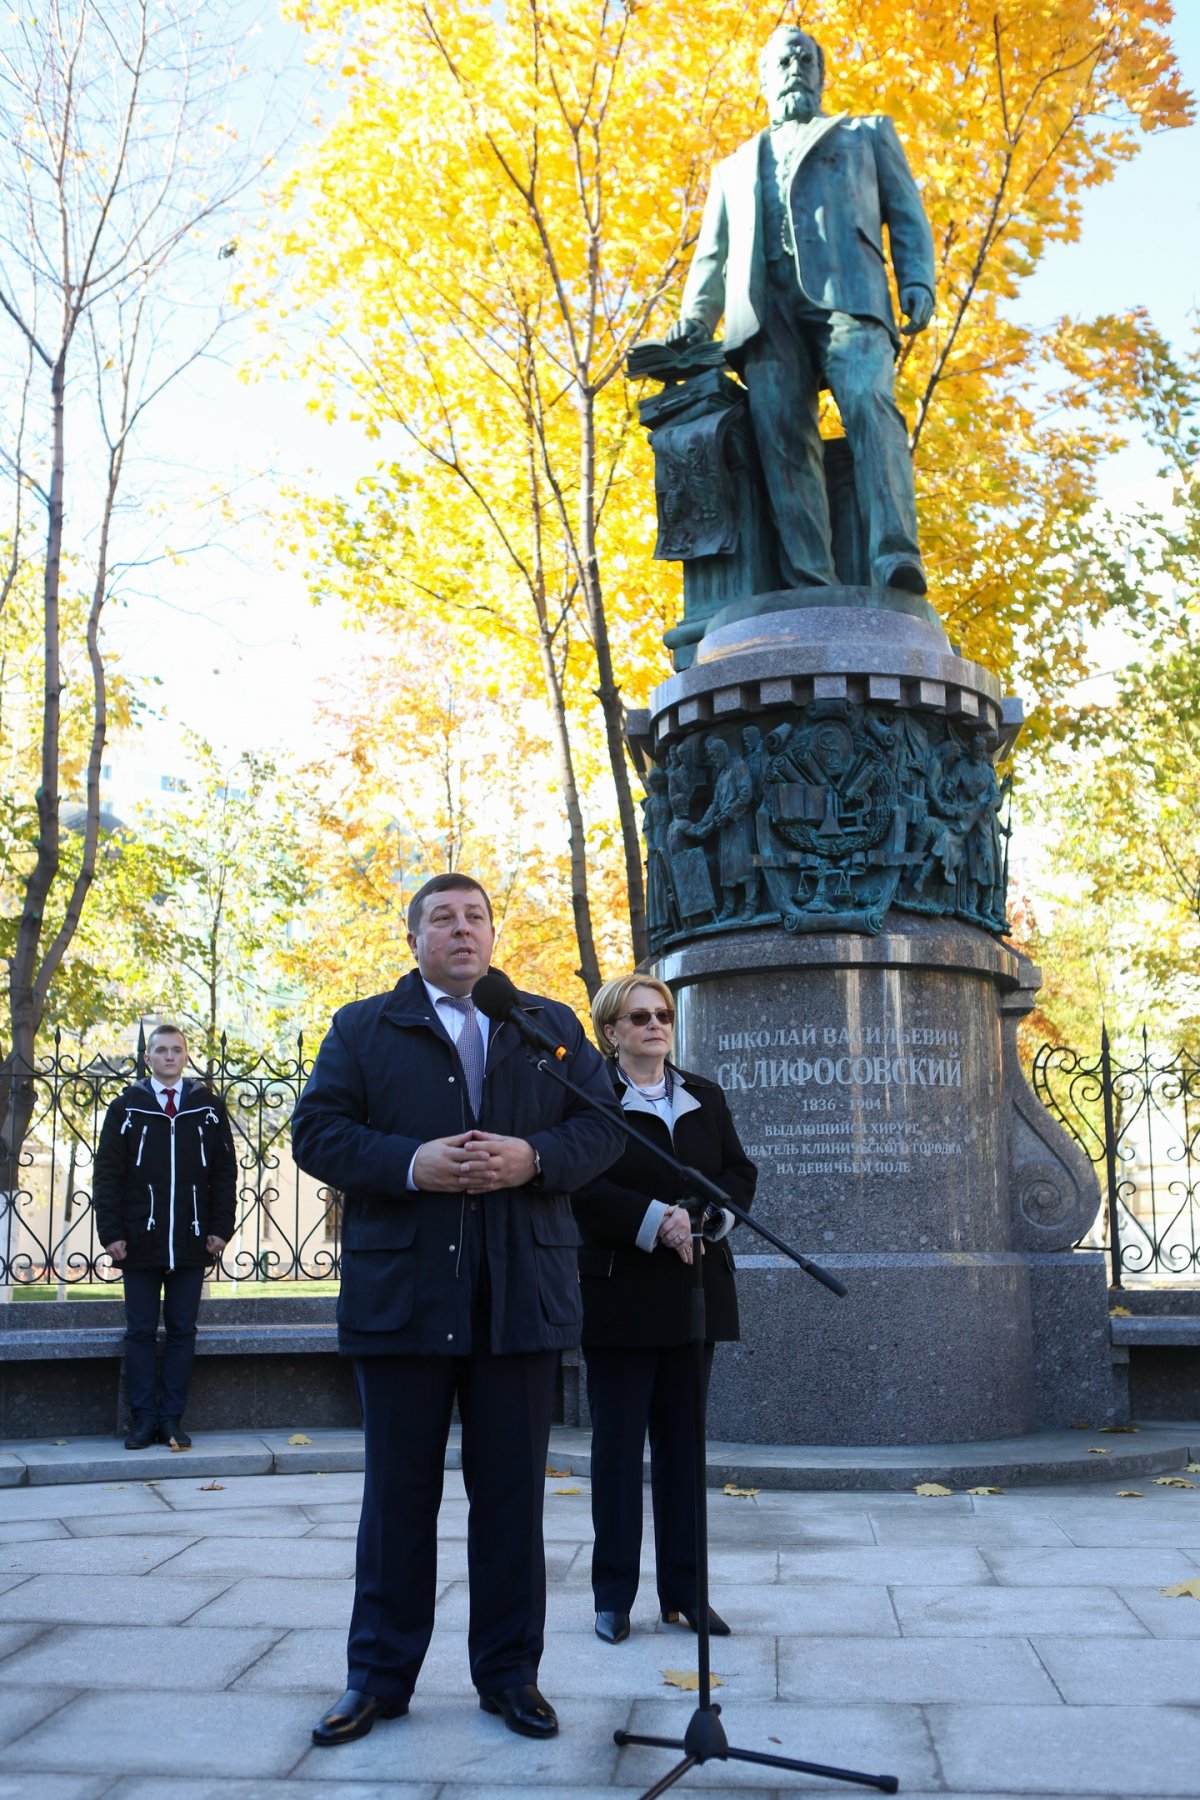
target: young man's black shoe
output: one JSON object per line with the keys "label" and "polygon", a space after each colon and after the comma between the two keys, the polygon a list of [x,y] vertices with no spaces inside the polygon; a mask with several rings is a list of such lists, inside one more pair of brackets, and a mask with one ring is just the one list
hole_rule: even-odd
{"label": "young man's black shoe", "polygon": [[137,1450],[149,1447],[158,1440],[158,1427],[153,1419],[134,1419],[124,1440],[124,1447],[129,1450]]}

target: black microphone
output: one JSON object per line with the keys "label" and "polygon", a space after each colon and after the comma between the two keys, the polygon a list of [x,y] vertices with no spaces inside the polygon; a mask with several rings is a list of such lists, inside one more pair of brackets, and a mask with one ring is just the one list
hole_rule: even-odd
{"label": "black microphone", "polygon": [[518,992],[508,976],[499,969],[488,970],[476,983],[471,991],[471,998],[478,1010],[494,1022],[511,1022],[526,1042],[548,1052],[561,1062],[567,1057],[568,1051],[555,1036],[536,1020],[522,1007]]}

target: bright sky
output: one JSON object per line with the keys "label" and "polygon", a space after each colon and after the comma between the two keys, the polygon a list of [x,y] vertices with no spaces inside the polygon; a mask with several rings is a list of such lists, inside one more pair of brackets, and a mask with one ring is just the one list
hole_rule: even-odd
{"label": "bright sky", "polygon": [[[142,595],[111,621],[110,632],[130,672],[157,677],[161,723],[148,727],[137,755],[159,755],[164,767],[179,766],[171,745],[183,726],[198,730],[228,749],[308,749],[322,684],[359,658],[367,642],[333,607],[314,607],[306,596],[302,571],[294,562],[278,567],[270,515],[280,483],[297,482],[347,492],[379,453],[350,428],[327,428],[307,415],[300,389],[273,376],[246,387],[233,372],[253,347],[249,336],[227,348],[225,365],[206,365],[200,377],[174,390],[144,450],[177,463],[182,442],[198,487],[218,473],[234,480],[257,508],[247,526],[175,567],[156,568]],[[1017,303],[1021,316],[1042,323],[1064,312],[1103,312],[1143,304],[1172,339],[1182,342],[1200,295],[1200,125],[1147,140],[1141,154],[1108,185],[1088,195],[1082,241],[1051,250]],[[1151,458],[1134,448],[1112,466],[1106,497],[1120,505],[1144,493],[1154,474]],[[1174,36],[1187,85],[1200,91],[1200,2],[1183,0]],[[277,70],[290,63],[304,86],[302,34],[276,21],[265,24],[269,65]],[[246,0],[247,17],[261,17],[261,4]],[[192,527],[181,520],[176,543],[184,543]],[[318,101],[327,112],[337,101],[326,93]]]}

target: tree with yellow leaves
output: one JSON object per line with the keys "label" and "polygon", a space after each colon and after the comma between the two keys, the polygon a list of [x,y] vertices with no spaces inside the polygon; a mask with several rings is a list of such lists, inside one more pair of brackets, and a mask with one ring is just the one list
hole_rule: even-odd
{"label": "tree with yellow leaves", "polygon": [[[386,458],[355,495],[320,499],[305,516],[324,578],[372,610],[433,611],[466,637],[512,647],[525,691],[545,693],[570,839],[570,882],[583,979],[591,992],[600,976],[592,898],[596,821],[585,818],[576,766],[591,734],[604,743],[635,958],[645,953],[641,860],[622,736],[623,710],[667,672],[659,638],[679,604],[675,573],[652,567],[653,500],[648,461],[621,368],[631,344],[666,327],[698,224],[707,170],[756,126],[756,54],[780,16],[777,7],[606,3],[532,0],[492,13],[458,0],[365,0],[350,15],[329,0],[295,5],[343,87],[347,106],[292,179],[293,218],[277,249],[295,259],[294,304],[323,312],[303,360],[318,408],[347,408],[385,442]],[[1111,604],[1087,534],[1099,463],[1118,441],[1151,333],[1146,317],[1059,322],[1041,333],[1015,323],[1006,310],[1048,244],[1077,235],[1082,192],[1135,152],[1139,133],[1185,122],[1189,110],[1171,57],[1167,0],[954,0],[918,16],[890,0],[830,0],[789,14],[814,25],[828,56],[828,103],[897,118],[935,231],[939,296],[933,327],[903,351],[896,390],[912,426],[930,594],[962,648],[1053,701],[1085,668],[1085,629]]]}
{"label": "tree with yellow leaves", "polygon": [[[6,859],[6,1016],[0,1028],[0,1195],[18,1186],[20,1151],[35,1103],[31,1075],[40,1029],[54,1010],[51,993],[85,916],[102,857],[101,768],[114,708],[103,638],[109,603],[151,551],[137,526],[146,505],[132,506],[128,480],[147,414],[180,376],[211,351],[225,319],[220,244],[232,208],[261,175],[265,159],[250,146],[237,147],[223,117],[235,68],[219,5],[208,9],[203,30],[182,0],[133,0],[119,8],[90,0],[48,0],[42,8],[9,10],[0,44],[0,612],[37,581],[40,679],[32,771],[11,800],[22,833],[16,854]],[[75,830],[67,828],[68,780],[79,798]],[[84,578],[89,601],[81,616],[71,584]],[[72,663],[78,676],[74,693],[65,692]]]}
{"label": "tree with yellow leaves", "polygon": [[[331,747],[296,775],[309,897],[279,961],[302,1006],[305,1032],[321,1034],[333,1010],[347,1000],[391,986],[408,965],[407,908],[414,893],[435,872],[459,869],[482,881],[492,900],[498,932],[497,958],[521,985],[572,995],[586,1013],[575,939],[563,923],[559,901],[567,855],[556,795],[529,782],[530,763],[537,763],[538,741],[525,709],[503,703],[504,675],[456,659],[450,631],[428,625],[397,636],[394,657],[367,659],[352,681],[329,693],[315,724]],[[612,955],[616,946],[601,939],[600,953]]]}
{"label": "tree with yellow leaves", "polygon": [[[633,434],[622,364],[679,274],[701,168],[695,159],[683,212],[668,218],[658,210],[656,172],[669,181],[678,157],[678,126],[661,108],[661,28],[647,51],[630,9],[529,6],[495,22],[466,5],[424,7],[401,0],[362,14],[362,36],[342,71],[355,83],[353,104],[293,189],[303,195],[307,222],[285,241],[305,258],[299,295],[333,302],[332,344],[313,351],[312,371],[344,373],[349,349],[358,399],[374,431],[398,426],[410,453],[389,466],[367,502],[370,553],[356,561],[356,577],[388,542],[388,599],[407,598],[520,636],[535,657],[550,708],[558,773],[570,826],[572,899],[586,986],[600,985],[591,917],[587,844],[570,721],[597,699],[620,830],[634,956],[646,952],[640,846],[623,736],[624,709],[613,660],[634,672],[656,662],[665,610],[645,611],[643,582],[627,589],[620,560],[645,562],[647,478],[632,486],[625,471]],[[676,79],[707,109],[721,58],[680,23],[674,31]],[[309,10],[313,25],[334,24],[329,11]]]}

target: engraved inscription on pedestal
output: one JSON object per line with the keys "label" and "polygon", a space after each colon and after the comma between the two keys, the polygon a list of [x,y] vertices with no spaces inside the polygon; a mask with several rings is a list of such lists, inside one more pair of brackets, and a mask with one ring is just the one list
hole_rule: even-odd
{"label": "engraved inscription on pedestal", "polygon": [[680,991],[681,1031],[694,1066],[708,1071],[726,1092],[747,1151],[759,1165],[761,1216],[813,1254],[831,1250],[906,1252],[937,1248],[990,1249],[1006,1245],[1002,1150],[996,1108],[980,1104],[980,1084],[990,1090],[1000,1051],[994,992],[986,981],[950,980],[936,971],[907,972],[905,979],[886,969],[813,969],[798,976],[772,999],[757,980],[739,1007],[740,979],[732,977],[717,1002],[709,989],[686,987]]}

